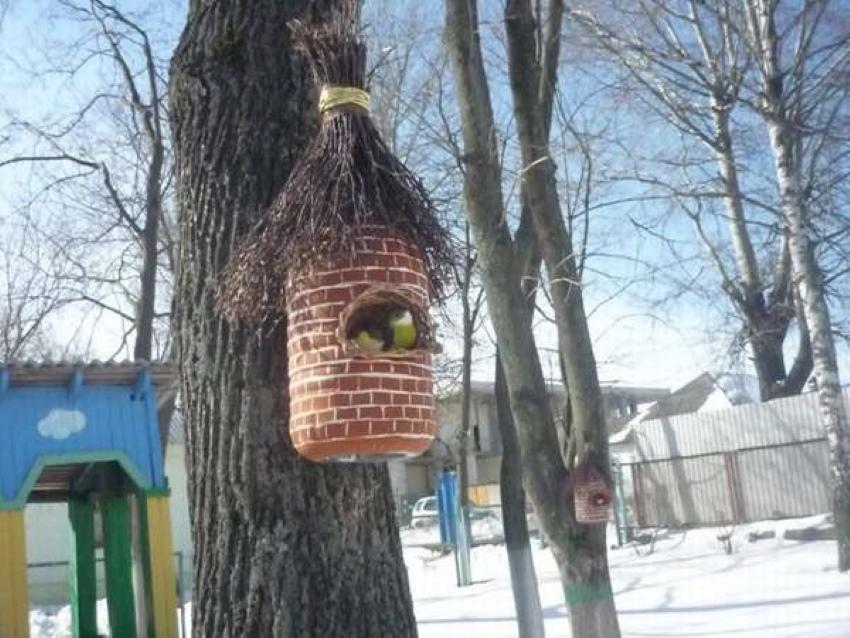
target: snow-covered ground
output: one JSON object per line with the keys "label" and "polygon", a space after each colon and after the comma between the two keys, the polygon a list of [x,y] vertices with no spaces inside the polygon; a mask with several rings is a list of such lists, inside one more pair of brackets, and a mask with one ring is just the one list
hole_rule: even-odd
{"label": "snow-covered ground", "polygon": [[[698,637],[763,638],[850,638],[850,575],[837,573],[835,541],[794,542],[781,539],[785,528],[799,528],[822,522],[823,517],[785,521],[772,521],[736,527],[733,537],[733,553],[727,556],[717,538],[717,528],[660,533],[650,554],[647,546],[622,548],[608,552],[623,638],[694,638]],[[504,545],[483,545],[472,549],[473,586],[456,588],[453,558],[418,546],[404,549],[422,638],[506,638],[516,636],[513,602]],[[568,638],[570,631],[556,568],[549,552],[532,541],[548,638]],[[32,638],[62,638],[68,635],[68,608],[53,616],[39,609],[31,613]],[[436,540],[435,530],[403,531],[404,542],[428,543]],[[775,530],[776,538],[749,543],[746,536],[751,531]],[[479,531],[493,531],[489,523]]]}
{"label": "snow-covered ground", "polygon": [[[733,537],[733,554],[727,555],[717,538],[717,528],[660,533],[651,555],[647,547],[610,550],[609,557],[623,638],[664,637],[805,638],[850,638],[850,574],[837,573],[835,541],[797,542],[782,540],[783,529],[803,527],[822,522],[823,517],[767,522],[736,527]],[[435,559],[433,553],[416,547],[405,550],[421,638],[516,637],[513,602],[504,546],[479,546],[472,550],[473,587],[456,588],[452,556]],[[567,638],[570,634],[559,579],[552,555],[533,541],[535,563],[548,638]],[[747,543],[748,531],[776,530],[776,538]]]}

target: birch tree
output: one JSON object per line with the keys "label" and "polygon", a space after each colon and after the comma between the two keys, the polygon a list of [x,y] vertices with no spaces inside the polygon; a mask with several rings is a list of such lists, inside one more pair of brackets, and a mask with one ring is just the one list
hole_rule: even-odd
{"label": "birch tree", "polygon": [[[570,14],[625,73],[641,101],[679,135],[705,149],[705,161],[714,165],[713,173],[703,170],[702,156],[691,147],[681,158],[665,158],[662,163],[663,174],[656,176],[641,168],[633,178],[674,202],[689,221],[696,237],[719,280],[719,286],[740,320],[743,342],[748,346],[758,380],[762,401],[800,393],[812,370],[812,355],[808,332],[791,282],[788,238],[776,230],[774,199],[763,196],[751,179],[747,184],[741,176],[758,168],[741,160],[741,135],[747,135],[748,122],[743,114],[742,95],[749,67],[749,53],[735,26],[743,18],[739,3],[728,0],[696,1],[648,0],[638,3],[609,0],[599,3],[577,5]],[[726,235],[711,232],[714,201],[722,202],[721,220]],[[794,325],[798,330],[797,348],[789,367],[784,350]]]}
{"label": "birch tree", "polygon": [[745,0],[747,42],[753,58],[757,82],[753,104],[764,120],[773,157],[794,281],[799,291],[811,337],[818,402],[829,447],[833,505],[838,544],[838,564],[840,572],[850,570],[850,422],[842,394],[830,316],[822,275],[815,260],[818,221],[807,204],[805,177],[802,173],[804,148],[814,132],[833,136],[834,114],[844,107],[842,103],[848,90],[846,81],[850,73],[850,30],[846,24],[828,25],[830,2],[803,1],[788,15],[776,0]]}

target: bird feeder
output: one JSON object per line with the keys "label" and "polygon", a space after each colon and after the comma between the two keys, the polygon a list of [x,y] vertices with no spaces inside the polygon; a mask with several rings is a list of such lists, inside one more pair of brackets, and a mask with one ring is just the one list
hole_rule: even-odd
{"label": "bird feeder", "polygon": [[586,524],[603,523],[609,521],[609,514],[612,504],[612,492],[608,482],[603,474],[592,463],[585,463],[576,467],[573,474],[573,493],[575,517],[577,522]]}
{"label": "bird feeder", "polygon": [[298,453],[312,461],[372,461],[422,454],[432,443],[436,429],[431,360],[433,341],[428,312],[431,296],[439,296],[453,256],[450,243],[435,214],[424,186],[387,148],[369,115],[369,94],[365,91],[366,49],[357,34],[338,28],[297,28],[294,36],[313,69],[319,88],[320,129],[294,167],[282,191],[233,256],[225,272],[218,302],[230,318],[267,321],[285,314],[287,326],[289,437]]}
{"label": "bird feeder", "polygon": [[[431,446],[436,430],[428,317],[428,279],[417,247],[383,227],[372,227],[363,235],[354,253],[324,259],[290,276],[287,282],[287,295],[290,415],[289,432],[296,450],[310,460],[369,460],[418,455]],[[415,341],[395,348],[389,338],[381,349],[366,348],[356,340],[365,328],[381,323],[387,316],[400,311],[410,312],[415,328]]]}

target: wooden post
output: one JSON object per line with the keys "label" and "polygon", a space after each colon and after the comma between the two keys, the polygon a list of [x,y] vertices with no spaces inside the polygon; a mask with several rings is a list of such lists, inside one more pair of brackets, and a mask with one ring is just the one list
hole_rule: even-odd
{"label": "wooden post", "polygon": [[725,473],[727,481],[727,490],[729,498],[732,518],[735,523],[743,523],[746,517],[741,490],[737,451],[723,453]]}
{"label": "wooden post", "polygon": [[28,594],[24,510],[0,510],[0,638],[25,638],[29,637]]}
{"label": "wooden post", "polygon": [[144,497],[144,505],[141,509],[143,521],[142,525],[144,537],[147,541],[147,574],[149,605],[153,616],[152,621],[155,638],[178,638],[177,619],[176,581],[175,576],[172,537],[168,494],[163,494],[149,494]]}
{"label": "wooden post", "polygon": [[634,504],[637,522],[637,526],[641,528],[646,526],[646,522],[644,496],[642,481],[641,464],[637,463],[632,466],[632,473],[634,500]]}
{"label": "wooden post", "polygon": [[68,573],[72,621],[71,629],[73,638],[94,638],[97,634],[96,595],[95,542],[94,506],[87,498],[72,498],[68,503],[68,511],[71,527],[71,548]]}
{"label": "wooden post", "polygon": [[125,497],[117,496],[105,496],[102,501],[104,536],[104,552],[106,576],[108,611],[111,635],[123,638],[136,638],[136,616],[132,575],[132,537],[129,505]]}

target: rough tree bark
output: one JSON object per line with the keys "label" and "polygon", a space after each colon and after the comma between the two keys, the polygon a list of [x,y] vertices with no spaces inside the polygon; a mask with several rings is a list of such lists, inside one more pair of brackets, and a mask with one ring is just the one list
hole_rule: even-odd
{"label": "rough tree bark", "polygon": [[[608,574],[604,525],[586,526],[575,523],[567,492],[568,472],[559,450],[554,420],[526,307],[516,301],[521,298],[520,269],[514,258],[514,248],[507,225],[501,189],[500,168],[489,89],[481,53],[476,2],[468,0],[448,0],[445,35],[455,78],[466,165],[464,188],[466,207],[478,251],[491,319],[495,328],[521,449],[524,483],[554,554],[565,589],[574,637],[619,637],[619,631]],[[590,444],[603,463],[607,457],[607,442],[598,385],[594,396],[595,366],[584,334],[570,334],[566,340],[572,360],[566,363],[575,371],[587,365],[593,372],[570,375],[570,389],[582,421],[577,430],[583,434],[578,451]],[[539,194],[529,192],[529,204],[543,255],[551,274],[559,275],[552,265],[572,252],[560,252],[553,261],[550,231],[562,236],[562,231],[542,226],[532,200]],[[571,301],[565,308],[571,316],[570,327],[579,328],[584,320],[581,304]],[[533,167],[524,157],[527,183]],[[600,423],[602,434],[589,439]],[[556,304],[565,301],[556,296]]]}
{"label": "rough tree bark", "polygon": [[180,364],[195,561],[194,635],[207,637],[260,636],[287,637],[417,636],[386,465],[316,465],[296,457],[287,434],[285,322],[253,328],[224,321],[215,304],[217,278],[237,242],[279,191],[301,147],[315,129],[315,95],[304,64],[292,50],[287,25],[293,18],[312,23],[336,19],[346,2],[329,0],[194,0],[172,64],[170,92],[177,165],[181,250],[176,291],[176,340]]}

